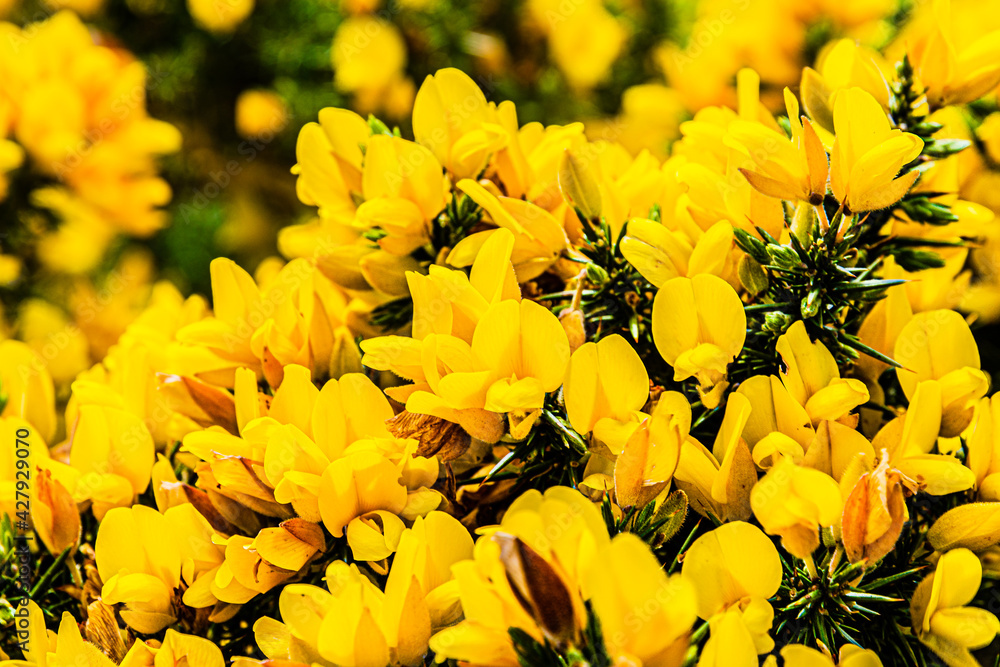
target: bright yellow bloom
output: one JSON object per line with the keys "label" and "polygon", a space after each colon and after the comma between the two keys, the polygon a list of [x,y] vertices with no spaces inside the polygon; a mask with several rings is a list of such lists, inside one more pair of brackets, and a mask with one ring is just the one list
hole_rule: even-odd
{"label": "bright yellow bloom", "polygon": [[108,512],[101,523],[95,544],[98,570],[104,583],[102,598],[108,604],[125,603],[121,615],[124,621],[140,632],[148,634],[158,632],[176,620],[173,604],[173,591],[180,585],[181,547],[180,541],[164,540],[162,536],[170,534],[171,526],[165,516],[148,507],[137,505],[130,508],[119,507]]}
{"label": "bright yellow bloom", "polygon": [[616,502],[621,507],[644,507],[667,488],[679,462],[683,444],[688,436],[691,424],[691,408],[686,398],[680,392],[664,392],[660,397],[651,415],[636,428],[625,444],[615,463],[614,476]]}
{"label": "bright yellow bloom", "polygon": [[[388,97],[387,92],[403,81],[407,58],[406,45],[396,25],[381,18],[369,15],[359,15],[347,18],[339,26],[333,40],[331,55],[336,85],[340,90],[358,95],[359,105],[373,111],[383,107]],[[408,111],[412,96],[410,91],[410,99],[406,100],[403,112]],[[381,93],[384,97],[381,104],[375,101]],[[373,102],[378,106],[371,107]]]}
{"label": "bright yellow bloom", "polygon": [[[598,564],[589,571],[588,586],[594,611],[600,620],[606,649],[614,664],[628,664],[635,661],[643,665],[673,667],[682,664],[688,647],[688,633],[696,618],[698,589],[681,575],[668,576],[645,544],[635,536],[627,533],[617,536],[599,555]],[[642,609],[642,620],[636,623],[633,614]]]}
{"label": "bright yellow bloom", "polygon": [[770,196],[793,201],[798,200],[817,205],[821,203],[825,195],[828,171],[827,156],[821,141],[809,120],[799,116],[799,105],[793,94],[785,88],[785,101],[792,135],[790,144],[784,134],[757,122],[737,120],[728,126],[728,137],[737,148],[754,161],[755,169],[740,168],[740,172],[760,192]]}
{"label": "bright yellow bloom", "polygon": [[[77,544],[80,538],[81,522],[77,506],[69,490],[74,488],[79,473],[69,466],[51,457],[48,447],[32,424],[17,416],[0,417],[0,449],[4,457],[0,464],[0,515],[7,514],[14,520],[18,511],[25,512],[23,493],[29,492],[31,523],[46,548],[57,555],[66,547]],[[30,475],[28,487],[24,488],[25,475]],[[26,461],[19,468],[18,461]]]}
{"label": "bright yellow bloom", "polygon": [[729,395],[723,421],[711,450],[689,435],[681,447],[681,455],[674,477],[679,488],[687,493],[693,509],[706,516],[713,516],[722,521],[743,521],[749,518],[752,512],[750,504],[751,489],[757,481],[757,471],[747,443],[741,436],[751,412],[750,402],[740,392]]}
{"label": "bright yellow bloom", "polygon": [[[644,544],[633,535],[623,534],[611,541],[597,507],[575,490],[564,487],[551,487],[543,494],[532,489],[513,502],[499,527],[489,529],[476,543],[474,559],[454,566],[466,620],[433,636],[431,646],[437,655],[462,660],[473,665],[515,667],[518,663],[507,629],[516,626],[535,639],[573,645],[586,622],[583,600],[590,600],[604,630],[606,647],[615,659],[640,660],[649,665],[679,666],[687,649],[687,634],[695,617],[695,587],[677,576],[667,577]],[[649,616],[649,623],[630,622],[627,610],[640,609]]]}
{"label": "bright yellow bloom", "polygon": [[732,226],[726,222],[717,222],[691,243],[686,234],[678,230],[674,231],[664,225],[648,220],[636,218],[628,221],[626,233],[620,244],[622,254],[654,287],[661,287],[669,280],[679,276],[692,277],[699,274],[710,274],[723,277],[730,267],[727,261],[733,245]]}
{"label": "bright yellow bloom", "polygon": [[780,535],[782,539],[782,546],[790,553],[802,559],[810,559],[813,552],[820,544],[819,529],[839,524],[842,507],[841,493],[836,481],[825,473],[793,463],[790,458],[782,457],[753,488],[750,499],[755,516],[768,533]]}
{"label": "bright yellow bloom", "polygon": [[218,258],[211,263],[214,316],[189,324],[176,333],[177,341],[207,349],[211,354],[201,360],[207,366],[196,373],[212,379],[214,384],[231,388],[236,368],[247,367],[267,379],[273,389],[281,385],[284,365],[297,364],[309,368],[317,381],[348,371],[360,370],[358,355],[353,345],[345,344],[353,338],[345,324],[347,296],[305,259],[297,259],[284,265],[273,275],[263,275],[259,285],[248,273],[229,259]]}
{"label": "bright yellow bloom", "polygon": [[805,410],[813,425],[817,426],[823,420],[843,420],[851,426],[857,425],[857,418],[849,415],[851,410],[869,400],[869,392],[860,380],[841,378],[837,364],[833,356],[820,341],[811,342],[803,321],[798,320],[777,341],[776,348],[785,366],[785,371],[781,373],[782,382],[789,393]]}
{"label": "bright yellow bloom", "polygon": [[19,417],[29,422],[37,430],[43,442],[50,442],[55,435],[56,423],[54,387],[52,377],[41,357],[23,342],[12,340],[2,340],[0,345],[0,390],[6,398],[0,416],[4,418]]}
{"label": "bright yellow bloom", "polygon": [[594,431],[596,439],[609,445],[614,453],[620,452],[622,444],[614,435],[624,423],[635,421],[634,414],[644,406],[649,396],[649,378],[642,361],[632,346],[621,336],[614,334],[598,341],[585,343],[573,353],[565,378],[563,394],[570,423],[577,432],[584,434]]}
{"label": "bright yellow bloom", "polygon": [[[445,68],[426,78],[417,93],[413,108],[414,137],[418,143],[430,149],[442,165],[458,179],[475,177],[483,170],[491,156],[502,149],[508,141],[508,129],[503,125],[496,106],[487,102],[485,95],[469,76],[455,68]],[[507,103],[507,113],[513,114],[513,106]],[[517,130],[515,117],[513,131]]]}
{"label": "bright yellow bloom", "polygon": [[983,398],[976,405],[973,418],[964,434],[968,451],[966,463],[975,476],[980,499],[992,501],[1000,500],[1000,436],[1000,399],[994,398]]}
{"label": "bright yellow bloom", "polygon": [[[44,299],[32,298],[22,301],[18,315],[19,338],[35,351],[44,363],[57,389],[63,389],[73,382],[81,372],[85,372],[91,364],[91,350],[96,354],[104,353],[101,337],[92,330],[87,331],[77,328],[62,308]],[[107,312],[109,324],[114,317],[113,307]]]}
{"label": "bright yellow bloom", "polygon": [[219,33],[230,33],[251,14],[255,5],[255,0],[187,0],[188,11],[197,24],[209,31]]}
{"label": "bright yellow bloom", "polygon": [[398,551],[383,592],[360,572],[356,565],[334,560],[326,570],[327,589],[305,584],[290,584],[281,591],[280,601],[283,623],[264,616],[253,625],[258,645],[270,659],[350,667],[397,665],[415,666],[423,664],[431,633],[456,619],[457,587],[451,573],[451,566],[472,556],[472,540],[465,528],[455,519],[443,513],[433,512],[402,534]]}
{"label": "bright yellow bloom", "polygon": [[950,667],[970,667],[978,663],[968,652],[988,645],[1000,630],[1000,622],[995,615],[988,611],[967,606],[979,592],[982,576],[982,566],[978,558],[969,550],[959,548],[943,554],[938,561],[936,571],[924,578],[915,591],[910,607],[914,634]]}
{"label": "bright yellow bloom", "polygon": [[699,382],[698,390],[706,407],[716,407],[728,383],[725,378],[728,366],[742,349],[746,334],[746,317],[739,297],[729,284],[716,276],[704,274],[689,278],[678,277],[666,282],[655,295],[653,310],[653,336],[657,349],[666,362],[674,367],[674,380],[679,381],[695,376]]}
{"label": "bright yellow bloom", "polygon": [[[563,226],[554,216],[533,203],[509,197],[496,197],[478,183],[468,179],[459,181],[457,187],[482,207],[494,224],[513,233],[514,243],[511,253],[511,259],[519,283],[527,282],[535,278],[551,266],[558,258],[568,242]],[[447,260],[453,266],[463,267],[471,265],[480,253],[487,240],[497,233],[499,229],[479,232],[462,239],[449,254]]]}
{"label": "bright yellow bloom", "polygon": [[181,145],[181,133],[171,125],[147,117],[144,98],[135,99],[135,92],[147,89],[145,66],[125,51],[97,40],[73,12],[63,9],[44,21],[6,32],[0,52],[0,67],[4,80],[0,135],[10,132],[24,150],[29,167],[44,178],[60,182],[31,192],[32,204],[47,209],[61,222],[54,230],[44,232],[37,241],[37,256],[44,265],[57,271],[84,272],[95,267],[108,245],[118,233],[146,237],[167,224],[166,212],[158,209],[169,201],[171,194],[168,184],[158,176],[155,156],[176,151]]}
{"label": "bright yellow bloom", "polygon": [[924,417],[938,423],[941,437],[954,437],[963,431],[971,421],[976,402],[986,393],[989,383],[987,376],[981,371],[978,347],[968,325],[959,313],[948,310],[936,310],[915,315],[901,330],[896,342],[893,356],[903,367],[896,370],[904,394],[913,403],[918,392],[924,392],[930,413]]}
{"label": "bright yellow bloom", "polygon": [[557,390],[562,384],[570,355],[567,335],[557,317],[534,301],[506,299],[490,305],[477,324],[470,344],[460,338],[444,334],[429,334],[421,341],[395,336],[384,336],[362,342],[364,365],[377,370],[389,370],[415,382],[391,392],[395,400],[405,401],[409,413],[430,415],[460,424],[473,436],[495,443],[502,434],[496,422],[504,412],[537,418],[543,405],[545,394]]}
{"label": "bright yellow bloom", "polygon": [[697,539],[685,554],[681,575],[694,584],[698,598],[698,617],[712,621],[711,649],[706,647],[707,665],[748,664],[747,655],[770,652],[774,645],[768,634],[773,620],[773,610],[767,600],[777,592],[782,578],[781,562],[774,544],[755,526],[739,521],[723,525]]}
{"label": "bright yellow bloom", "polygon": [[956,548],[966,548],[978,554],[985,551],[1000,542],[1000,502],[982,502],[960,505],[946,512],[936,521],[928,532],[928,541],[935,550],[943,552]]}
{"label": "bright yellow bloom", "polygon": [[558,0],[533,0],[529,5],[529,10],[548,33],[550,54],[572,88],[590,89],[603,80],[626,43],[628,35],[622,21],[607,10],[601,0],[581,0],[570,5],[561,4]]}
{"label": "bright yellow bloom", "polygon": [[884,109],[889,107],[888,67],[879,53],[853,39],[845,38],[830,43],[822,49],[816,63],[816,69],[805,67],[801,74],[800,92],[804,108],[817,125],[826,146],[832,145],[834,129],[833,96],[836,92],[846,88],[859,87],[872,95]]}
{"label": "bright yellow bloom", "polygon": [[67,409],[67,429],[70,448],[69,464],[81,474],[71,491],[77,502],[91,501],[94,514],[99,520],[111,508],[126,507],[148,488],[154,461],[155,444],[144,420],[125,409],[123,398],[107,388],[79,381],[74,386],[74,394]]}
{"label": "bright yellow bloom", "polygon": [[521,295],[510,259],[514,244],[514,235],[506,229],[498,229],[483,244],[476,256],[469,274],[437,265],[431,265],[427,275],[412,271],[405,274],[413,304],[412,338],[420,340],[432,333],[453,335],[471,344],[476,325],[491,305],[507,299],[518,301]]}
{"label": "bright yellow bloom", "polygon": [[923,148],[923,140],[914,135],[892,128],[886,113],[876,99],[863,89],[854,87],[839,91],[834,98],[834,123],[836,139],[831,150],[830,171],[830,184],[834,195],[849,212],[861,212],[887,208],[903,197],[917,178],[919,172],[911,171],[897,178],[900,169],[919,155]]}
{"label": "bright yellow bloom", "polygon": [[[864,649],[852,644],[846,644],[842,646],[836,664],[828,652],[821,652],[813,648],[802,645],[791,644],[781,649],[780,653],[785,665],[791,667],[883,667],[882,662],[874,651]],[[769,656],[763,667],[777,667],[777,662],[775,656]]]}
{"label": "bright yellow bloom", "polygon": [[[212,640],[198,636],[183,634],[171,629],[167,629],[162,643],[136,640],[119,667],[143,667],[147,665],[154,667],[224,667],[226,663],[221,650]],[[152,647],[150,643],[160,644]]]}
{"label": "bright yellow bloom", "polygon": [[284,99],[275,92],[267,90],[246,90],[240,94],[236,101],[235,116],[235,128],[242,137],[251,138],[271,139],[285,128],[289,119],[290,112]]}
{"label": "bright yellow bloom", "polygon": [[952,17],[950,0],[934,0],[932,4],[933,21],[926,33],[908,36],[908,51],[920,82],[927,88],[928,101],[934,108],[971,102],[985,95],[1000,82],[1000,31],[993,31],[974,40],[966,41],[962,35],[956,33]]}
{"label": "bright yellow bloom", "polygon": [[[319,216],[342,218],[348,222],[356,208],[354,197],[361,197],[364,153],[370,134],[368,125],[363,118],[354,112],[342,109],[324,108],[319,112],[318,121],[305,124],[300,131],[296,146],[297,163],[292,172],[298,175],[296,186],[298,197],[305,204],[319,207]],[[287,247],[290,237],[301,231],[296,225],[283,229],[279,236],[279,243]]]}

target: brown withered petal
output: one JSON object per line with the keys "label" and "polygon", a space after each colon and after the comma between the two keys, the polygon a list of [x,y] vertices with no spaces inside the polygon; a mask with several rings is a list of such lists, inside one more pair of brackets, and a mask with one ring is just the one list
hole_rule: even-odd
{"label": "brown withered petal", "polygon": [[235,405],[235,399],[229,392],[192,377],[161,373],[156,373],[158,392],[167,399],[173,409],[187,416],[204,428],[213,425],[221,426],[234,435],[238,435]]}
{"label": "brown withered petal", "polygon": [[208,521],[212,528],[225,536],[229,536],[238,533],[239,529],[224,518],[212,502],[207,492],[187,484],[183,484],[182,488],[187,499],[204,518]]}
{"label": "brown withered petal", "polygon": [[526,612],[532,616],[551,641],[558,644],[575,639],[577,627],[572,596],[563,580],[549,562],[519,538],[505,533],[494,533],[493,538],[501,547],[501,561],[504,565],[510,583]]}
{"label": "brown withered petal", "polygon": [[86,639],[106,654],[116,663],[120,663],[124,658],[127,652],[127,648],[117,623],[113,607],[98,599],[87,606],[87,620],[85,624]]}
{"label": "brown withered petal", "polygon": [[221,426],[231,433],[237,435],[239,434],[236,415],[235,399],[229,392],[207,384],[199,380],[182,375],[181,380],[194,401],[213,421],[212,423]]}
{"label": "brown withered petal", "polygon": [[416,439],[419,443],[416,455],[427,457],[438,455],[442,461],[451,461],[462,455],[470,446],[471,438],[460,425],[434,416],[411,413],[405,410],[386,421],[386,427],[395,437]]}
{"label": "brown withered petal", "polygon": [[[905,491],[899,474],[895,472],[886,472],[882,464],[873,472],[862,475],[846,501],[842,517],[842,538],[846,553],[851,563],[855,563],[865,560],[869,563],[874,564],[891,551],[900,535],[907,516],[905,504]],[[878,483],[876,476],[880,474],[885,475],[884,490],[878,490],[876,498],[878,502],[883,503],[891,519],[891,524],[883,534],[869,543],[867,529],[873,495],[872,485]]]}
{"label": "brown withered petal", "polygon": [[325,551],[326,547],[325,537],[322,530],[318,524],[307,521],[301,518],[295,518],[280,523],[280,527],[292,534],[295,538],[309,545],[320,552]]}

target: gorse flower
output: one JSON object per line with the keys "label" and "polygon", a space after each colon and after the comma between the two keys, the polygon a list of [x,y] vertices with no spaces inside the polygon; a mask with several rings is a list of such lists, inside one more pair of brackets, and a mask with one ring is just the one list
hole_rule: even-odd
{"label": "gorse flower", "polygon": [[[995,299],[997,118],[996,20],[972,2],[932,2],[903,17],[893,2],[700,2],[676,15],[650,3],[529,1],[517,15],[501,2],[482,7],[427,1],[264,4],[188,2],[198,34],[161,53],[154,29],[125,39],[172,73],[149,88],[143,66],[107,35],[60,11],[33,28],[0,23],[0,198],[14,226],[0,241],[0,567],[2,665],[176,666],[411,667],[447,662],[473,666],[858,667],[936,662],[971,667],[1000,630],[989,604],[1000,567],[1000,418],[991,387],[996,355],[988,340]],[[170,209],[183,224],[160,236],[169,193],[153,159],[181,144],[176,129],[146,116],[145,94],[183,127],[193,150],[166,172],[183,188],[202,162],[227,177],[205,204]],[[206,122],[192,122],[180,101],[207,62],[231,62],[237,88],[217,84],[235,106],[218,112],[191,91]],[[298,132],[291,178],[273,169],[292,147],[279,127],[328,98],[351,108],[324,108]],[[178,251],[220,226],[230,257],[204,262]],[[245,162],[227,160],[207,120],[219,116]],[[297,224],[285,225],[284,189],[309,209]],[[117,97],[134,87],[139,97],[106,128]],[[153,235],[152,254],[116,237]],[[246,62],[260,65],[251,90],[241,73]],[[648,65],[662,69],[669,84],[649,79]],[[188,282],[212,294],[184,297]],[[171,9],[142,8],[161,22]]]}

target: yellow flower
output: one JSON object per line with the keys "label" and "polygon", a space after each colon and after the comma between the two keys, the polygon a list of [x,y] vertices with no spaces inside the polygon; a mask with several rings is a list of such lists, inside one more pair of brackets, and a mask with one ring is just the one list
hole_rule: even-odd
{"label": "yellow flower", "polygon": [[[502,125],[495,106],[487,102],[485,95],[469,76],[455,68],[444,68],[426,78],[417,93],[413,108],[414,137],[418,143],[430,149],[445,168],[454,175],[455,179],[474,178],[483,170],[491,156],[505,146],[508,140],[508,130]],[[513,113],[513,106],[508,104],[509,111]],[[517,130],[515,117],[513,131]]]}
{"label": "yellow flower", "polygon": [[697,539],[686,552],[682,567],[682,576],[693,584],[697,592],[699,618],[711,621],[711,638],[702,658],[707,665],[748,664],[748,654],[756,662],[755,653],[768,653],[775,645],[768,635],[773,619],[773,611],[767,600],[777,592],[782,578],[781,562],[774,544],[756,526],[740,521],[723,525]]}
{"label": "yellow flower", "polygon": [[101,522],[95,544],[98,571],[104,583],[102,598],[108,604],[124,603],[125,607],[120,611],[123,620],[137,631],[148,634],[156,633],[176,620],[173,599],[174,590],[180,585],[181,563],[181,543],[173,540],[164,540],[162,536],[171,534],[171,526],[168,520],[156,510],[140,505],[129,508],[121,507],[110,510]]}
{"label": "yellow flower", "polygon": [[[467,179],[458,182],[457,187],[483,208],[494,224],[513,233],[514,237],[511,259],[519,283],[528,282],[542,273],[556,261],[567,244],[567,237],[562,225],[553,215],[533,203],[509,197],[496,197],[475,181]],[[474,233],[461,240],[449,254],[447,260],[453,266],[464,267],[472,264],[489,238],[500,231],[496,229]]]}
{"label": "yellow flower", "polygon": [[897,178],[900,169],[919,155],[925,142],[917,136],[892,128],[884,110],[871,94],[861,88],[854,87],[839,91],[834,98],[834,123],[836,139],[831,150],[830,171],[830,184],[834,195],[849,212],[861,212],[887,208],[901,199],[915,182],[919,172],[911,171]]}
{"label": "yellow flower", "polygon": [[842,503],[840,490],[835,480],[825,473],[793,463],[790,458],[782,457],[754,487],[751,493],[751,504],[755,516],[768,533],[780,535],[782,539],[782,546],[790,553],[802,559],[809,559],[820,543],[819,529],[838,525],[841,513]]}
{"label": "yellow flower", "polygon": [[37,429],[42,441],[46,443],[50,442],[55,435],[56,423],[54,386],[52,378],[43,360],[25,343],[13,340],[2,340],[0,346],[0,390],[6,399],[0,411],[0,417],[7,418],[16,416],[25,420]]}
{"label": "yellow flower", "polygon": [[726,377],[727,368],[742,349],[746,334],[746,317],[739,297],[729,284],[716,276],[704,274],[690,278],[678,277],[666,282],[655,295],[653,310],[653,336],[657,349],[666,362],[674,367],[674,380],[679,381],[695,376],[698,381],[698,390],[706,407],[716,407],[728,384]]}
{"label": "yellow flower", "polygon": [[155,459],[155,444],[143,420],[125,409],[122,397],[105,387],[94,387],[82,380],[74,384],[74,395],[67,409],[67,426],[70,449],[69,464],[81,474],[71,491],[76,502],[90,501],[96,518],[101,519],[109,509],[131,505],[149,486],[151,472]]}
{"label": "yellow flower", "polygon": [[167,629],[162,643],[157,646],[151,646],[149,642],[137,640],[123,660],[120,667],[137,667],[148,665],[155,667],[224,667],[226,663],[221,650],[211,639],[180,633],[172,629]]}
{"label": "yellow flower", "polygon": [[270,140],[286,126],[289,118],[290,112],[284,99],[274,92],[267,90],[246,90],[240,94],[236,101],[235,116],[235,124],[237,132],[242,136],[248,138],[259,138]]}
{"label": "yellow flower", "polygon": [[664,392],[660,397],[651,415],[636,428],[625,444],[615,463],[614,476],[616,502],[621,507],[644,507],[666,489],[678,465],[683,444],[688,436],[691,423],[691,408],[686,398],[680,392]]}
{"label": "yellow flower", "polygon": [[[300,130],[296,146],[297,163],[292,172],[298,175],[296,188],[299,199],[307,205],[318,206],[320,217],[332,217],[345,222],[350,220],[356,208],[354,197],[361,197],[364,153],[371,131],[364,119],[355,112],[343,109],[325,108],[319,112],[318,122],[306,123]],[[298,226],[290,226],[279,232],[279,243],[284,251],[294,236],[302,232]]]}
{"label": "yellow flower", "polygon": [[417,143],[386,135],[375,135],[368,139],[362,175],[362,190],[365,201],[357,208],[355,224],[364,227],[379,227],[388,234],[378,242],[381,248],[395,255],[405,256],[429,241],[431,222],[444,207],[446,202],[441,164],[429,149]]}
{"label": "yellow flower", "polygon": [[973,419],[964,433],[968,453],[966,463],[975,476],[980,499],[992,501],[1000,500],[1000,462],[1000,399],[994,397],[982,398],[976,405]]}
{"label": "yellow flower", "polygon": [[421,341],[395,336],[384,336],[362,342],[363,364],[377,370],[390,370],[415,382],[390,393],[396,400],[405,401],[409,413],[431,415],[462,425],[471,435],[495,443],[502,434],[495,422],[504,413],[539,416],[546,394],[562,386],[570,355],[567,335],[556,316],[535,301],[506,299],[490,305],[476,326],[471,345],[460,338],[444,334],[429,334]]}
{"label": "yellow flower", "polygon": [[679,276],[692,277],[699,274],[711,274],[722,277],[731,268],[727,261],[733,244],[732,226],[726,222],[718,222],[703,233],[692,243],[684,232],[671,230],[664,225],[651,221],[637,218],[628,221],[625,235],[620,244],[622,254],[654,287],[661,287],[669,280]]}
{"label": "yellow flower", "polygon": [[871,94],[883,108],[888,108],[889,102],[888,69],[881,55],[876,51],[848,37],[830,43],[820,51],[815,70],[809,67],[803,68],[800,84],[801,96],[805,110],[818,126],[821,137],[826,145],[832,145],[834,128],[833,97],[836,92],[851,87],[859,87]]}
{"label": "yellow flower", "polygon": [[790,91],[785,88],[785,101],[792,135],[790,144],[784,134],[757,122],[737,120],[728,126],[728,136],[737,147],[754,161],[756,169],[741,168],[740,173],[760,192],[770,196],[793,201],[798,200],[815,205],[820,204],[825,196],[828,168],[826,152],[820,139],[809,120],[800,116],[798,103]]}
{"label": "yellow flower", "polygon": [[190,13],[195,22],[205,29],[217,33],[230,33],[251,14],[255,5],[255,0],[188,0],[187,5]]}
{"label": "yellow flower", "polygon": [[649,378],[641,358],[627,341],[616,333],[599,341],[585,343],[573,353],[564,382],[563,395],[569,420],[575,430],[583,435],[593,431],[597,439],[609,445],[614,453],[620,453],[623,444],[616,435],[624,423],[635,421],[634,414],[644,406],[649,396]]}
{"label": "yellow flower", "polygon": [[857,424],[857,417],[849,414],[852,409],[869,401],[869,391],[860,380],[841,378],[838,366],[833,356],[820,341],[811,342],[803,321],[798,320],[777,341],[776,348],[785,366],[785,371],[781,373],[782,382],[790,395],[805,411],[814,426],[825,420],[835,421],[841,420],[853,427]]}
{"label": "yellow flower", "polygon": [[[97,354],[105,352],[99,335],[77,328],[60,306],[42,299],[33,298],[22,301],[18,315],[19,337],[36,352],[47,368],[57,388],[63,389],[91,365],[91,349]],[[113,313],[108,312],[108,321],[114,317]]]}
{"label": "yellow flower", "polygon": [[156,155],[177,151],[181,143],[181,133],[169,124],[149,118],[142,97],[132,102],[133,92],[147,89],[146,71],[142,63],[123,50],[96,39],[73,11],[62,10],[41,22],[8,32],[0,53],[0,66],[3,70],[5,98],[1,135],[11,132],[28,157],[32,168],[60,185],[43,187],[31,192],[32,205],[47,209],[60,221],[57,227],[38,236],[36,252],[41,263],[58,271],[86,272],[94,267],[118,232],[144,237],[167,225],[167,215],[158,208],[169,201],[171,194],[168,184],[157,175]]}
{"label": "yellow flower", "polygon": [[196,359],[203,366],[190,374],[212,379],[213,384],[229,387],[233,386],[236,368],[247,367],[266,379],[273,389],[279,387],[283,379],[285,366],[295,364],[309,368],[317,381],[348,371],[361,370],[355,346],[346,344],[352,337],[345,323],[347,297],[307,260],[299,258],[285,264],[274,275],[261,274],[259,285],[247,272],[230,260],[219,257],[211,263],[214,316],[186,325],[176,333],[178,342],[203,348],[212,354]]}
{"label": "yellow flower", "polygon": [[928,102],[934,108],[971,102],[985,95],[1000,82],[1000,31],[993,31],[974,40],[967,41],[957,34],[952,21],[950,0],[934,0],[932,6],[934,21],[925,34],[909,35],[909,54],[919,80],[927,89]]}
{"label": "yellow flower", "polygon": [[931,411],[923,416],[927,420],[939,422],[939,429],[928,424],[927,436],[935,436],[930,431],[937,430],[942,437],[954,437],[963,431],[972,420],[975,404],[988,390],[989,382],[987,376],[981,371],[978,347],[968,325],[958,312],[947,310],[937,310],[916,314],[901,330],[895,344],[893,358],[903,366],[895,372],[906,397],[913,403],[918,392],[924,392],[927,408]]}
{"label": "yellow flower", "polygon": [[[842,646],[836,664],[828,652],[821,652],[813,648],[802,645],[791,644],[782,648],[780,653],[785,665],[791,667],[882,667],[882,663],[875,651],[864,649],[852,644],[846,644]],[[777,662],[775,656],[769,656],[763,667],[777,667]]]}
{"label": "yellow flower", "polygon": [[[608,11],[601,0],[583,0],[567,6],[551,0],[533,0],[528,7],[548,30],[550,55],[573,88],[589,89],[602,81],[625,45],[628,34],[621,21]],[[552,15],[559,16],[558,20],[553,20]]]}
{"label": "yellow flower", "polygon": [[327,590],[306,584],[290,584],[281,591],[280,601],[283,623],[265,616],[255,622],[254,631],[262,652],[270,659],[350,667],[397,665],[415,666],[423,664],[432,632],[455,620],[458,590],[451,574],[451,566],[472,556],[472,540],[465,528],[455,519],[443,513],[433,512],[400,535],[400,550],[393,563],[383,592],[359,571],[356,565],[333,561],[326,569]]}
{"label": "yellow flower", "polygon": [[565,487],[551,487],[543,493],[533,490],[526,492],[511,505],[499,526],[480,537],[475,546],[474,559],[454,565],[453,571],[459,587],[465,621],[436,634],[429,644],[436,655],[466,661],[474,665],[515,667],[518,663],[508,632],[509,627],[520,628],[538,641],[546,637],[559,642],[571,642],[586,623],[583,601],[591,568],[603,565],[598,556],[609,544],[607,529],[596,507],[578,491]]}
{"label": "yellow flower", "polygon": [[[32,525],[47,549],[57,556],[64,548],[77,544],[80,538],[81,522],[76,504],[69,490],[74,488],[79,473],[69,466],[51,457],[48,447],[32,424],[17,416],[0,417],[0,448],[5,459],[0,464],[0,515],[9,515],[13,520],[19,512],[25,511],[23,494],[27,491],[30,496],[29,508]],[[26,489],[24,484],[26,474],[30,478]]]}
{"label": "yellow flower", "polygon": [[956,548],[966,548],[978,554],[985,551],[1000,542],[1000,502],[982,502],[960,505],[946,512],[936,521],[928,532],[928,541],[935,550],[943,552]]}
{"label": "yellow flower", "polygon": [[412,338],[420,340],[432,333],[453,335],[471,344],[476,326],[489,307],[503,300],[520,300],[521,295],[510,259],[514,244],[514,233],[502,228],[495,231],[482,245],[475,257],[469,275],[464,271],[449,269],[436,264],[430,266],[427,275],[412,271],[406,273],[406,280],[413,303]]}
{"label": "yellow flower", "polygon": [[359,15],[347,18],[339,26],[333,40],[331,55],[336,85],[340,90],[365,96],[385,91],[394,83],[402,78],[407,59],[406,46],[398,28],[390,22],[371,15]]}
{"label": "yellow flower", "polygon": [[1000,630],[1000,622],[995,615],[985,610],[966,606],[973,600],[979,590],[982,577],[982,564],[970,550],[959,548],[943,554],[938,561],[936,570],[921,582],[914,593],[910,608],[914,634],[950,667],[971,667],[977,663],[969,651],[987,646]]}
{"label": "yellow flower", "polygon": [[688,647],[688,633],[696,618],[698,589],[682,576],[668,576],[645,544],[635,536],[627,533],[617,536],[599,555],[598,565],[589,570],[588,586],[594,611],[600,620],[606,648],[614,664],[637,664],[675,667],[683,663]]}
{"label": "yellow flower", "polygon": [[742,521],[748,519],[752,512],[750,501],[751,489],[757,481],[757,471],[747,443],[741,436],[751,412],[750,401],[740,393],[734,393],[729,396],[723,421],[711,450],[689,435],[682,445],[680,458],[674,476],[679,488],[687,492],[692,508],[705,516],[712,516],[721,521]]}

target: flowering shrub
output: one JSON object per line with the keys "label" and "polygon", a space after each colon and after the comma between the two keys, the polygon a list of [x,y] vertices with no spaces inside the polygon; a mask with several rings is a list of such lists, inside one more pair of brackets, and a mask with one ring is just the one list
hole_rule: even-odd
{"label": "flowering shrub", "polygon": [[[554,125],[523,119],[520,106],[455,67],[436,68],[417,87],[406,64],[413,37],[397,28],[425,12],[461,12],[411,0],[381,8],[347,2],[330,50],[336,85],[351,108],[326,106],[299,129],[289,183],[307,214],[277,231],[272,255],[255,266],[219,256],[209,262],[210,294],[191,296],[155,275],[149,255],[135,249],[109,261],[113,238],[146,235],[165,224],[169,190],[153,156],[179,149],[180,133],[135,102],[118,124],[104,126],[124,86],[143,86],[144,67],[120,48],[101,43],[69,9],[27,27],[0,24],[9,41],[0,55],[0,169],[19,234],[8,281],[37,280],[38,294],[15,300],[15,326],[0,339],[0,622],[0,665],[380,666],[766,666],[993,665],[998,659],[997,577],[1000,552],[1000,416],[984,325],[997,317],[995,158],[1000,32],[976,5],[937,0],[889,17],[896,3],[704,3],[688,10],[688,42],[664,41],[654,50],[669,83],[628,89],[617,117]],[[635,46],[628,22],[652,9],[587,2],[527,2],[519,19],[541,31],[566,87],[582,98],[601,87]],[[291,113],[281,94],[258,87],[242,92],[232,108],[235,131],[256,141]],[[189,1],[190,19],[215,39],[229,39],[259,10],[252,2]],[[99,261],[141,276],[86,315]],[[44,280],[68,272],[79,279],[70,295]],[[55,214],[54,225],[30,224],[41,208]]]}

